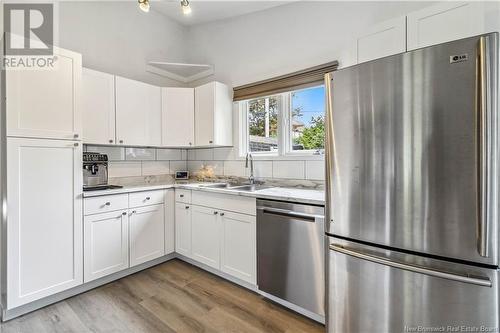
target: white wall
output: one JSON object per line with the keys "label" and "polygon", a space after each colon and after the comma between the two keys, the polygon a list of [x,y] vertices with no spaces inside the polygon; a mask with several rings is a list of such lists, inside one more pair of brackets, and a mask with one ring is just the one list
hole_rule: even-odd
{"label": "white wall", "polygon": [[145,71],[145,67],[148,60],[162,60],[176,62],[181,62],[186,59],[185,44],[187,29],[174,21],[159,13],[152,11],[145,13],[139,10],[136,1],[121,1],[117,2],[95,1],[70,1],[59,3],[59,43],[61,47],[76,51],[82,54],[84,67],[114,74],[158,85],[171,86],[176,86],[180,83]]}
{"label": "white wall", "polygon": [[433,4],[432,2],[362,2],[305,1],[285,5],[231,19],[190,27],[188,44],[190,61],[215,65],[216,79],[233,86],[241,85],[292,72],[338,59],[342,61],[353,46],[351,40],[367,27],[384,20],[404,15],[409,12]]}

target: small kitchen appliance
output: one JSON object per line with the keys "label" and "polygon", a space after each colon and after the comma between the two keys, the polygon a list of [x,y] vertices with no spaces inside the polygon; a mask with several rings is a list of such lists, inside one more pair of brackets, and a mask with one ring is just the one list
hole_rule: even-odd
{"label": "small kitchen appliance", "polygon": [[117,188],[121,188],[121,186],[113,185],[108,185],[108,156],[105,154],[96,153],[92,152],[83,152],[83,190],[85,191],[100,190]]}

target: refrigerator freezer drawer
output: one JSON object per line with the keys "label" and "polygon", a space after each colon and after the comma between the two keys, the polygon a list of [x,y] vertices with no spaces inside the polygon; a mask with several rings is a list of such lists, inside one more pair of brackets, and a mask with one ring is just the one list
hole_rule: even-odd
{"label": "refrigerator freezer drawer", "polygon": [[446,331],[452,331],[456,327],[475,329],[499,330],[498,283],[498,271],[494,269],[482,268],[388,251],[330,238],[328,293],[329,300],[328,319],[328,332],[405,332],[434,328],[437,332],[441,327]]}

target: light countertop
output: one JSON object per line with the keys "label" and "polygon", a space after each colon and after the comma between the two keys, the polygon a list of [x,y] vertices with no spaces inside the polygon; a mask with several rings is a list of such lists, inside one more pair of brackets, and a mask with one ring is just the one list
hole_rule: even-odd
{"label": "light countertop", "polygon": [[83,197],[91,197],[107,195],[147,191],[176,188],[178,188],[223,194],[238,195],[263,199],[268,199],[302,203],[320,205],[324,205],[325,195],[324,191],[310,189],[296,188],[274,187],[266,188],[258,190],[252,192],[235,189],[207,188],[199,185],[205,185],[209,183],[179,183],[169,182],[165,183],[142,184],[136,185],[125,185],[123,188],[104,190],[89,191],[83,192]]}

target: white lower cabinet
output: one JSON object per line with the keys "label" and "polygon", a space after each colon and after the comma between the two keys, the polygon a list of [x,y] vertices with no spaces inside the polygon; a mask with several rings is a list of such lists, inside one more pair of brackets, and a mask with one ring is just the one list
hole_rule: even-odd
{"label": "white lower cabinet", "polygon": [[7,138],[7,187],[8,221],[6,249],[7,263],[6,283],[7,297],[7,309],[11,309],[80,285],[83,281],[83,219],[81,190],[82,186],[82,148],[80,143],[68,141],[15,138]]}
{"label": "white lower cabinet", "polygon": [[129,233],[128,212],[125,210],[107,213],[103,213],[86,216],[84,222],[84,282],[88,282],[116,272],[120,271],[129,267],[129,242],[128,237]]}
{"label": "white lower cabinet", "polygon": [[133,208],[130,212],[129,220],[130,242],[130,266],[132,267],[140,264],[160,257],[164,255],[164,204]]}
{"label": "white lower cabinet", "polygon": [[229,212],[219,212],[220,219],[221,231],[220,241],[221,247],[220,269],[224,272],[252,284],[256,284],[256,217],[254,216]]}
{"label": "white lower cabinet", "polygon": [[232,195],[196,191],[176,190],[176,219],[175,223],[176,235],[176,252],[245,282],[256,285],[256,232],[255,199]]}
{"label": "white lower cabinet", "polygon": [[189,204],[177,202],[175,205],[175,248],[177,253],[184,255],[191,258],[191,208]]}
{"label": "white lower cabinet", "polygon": [[220,264],[220,237],[219,214],[215,209],[199,206],[193,206],[191,215],[192,223],[192,232],[191,236],[192,244],[192,259],[196,260],[209,266],[218,269]]}

